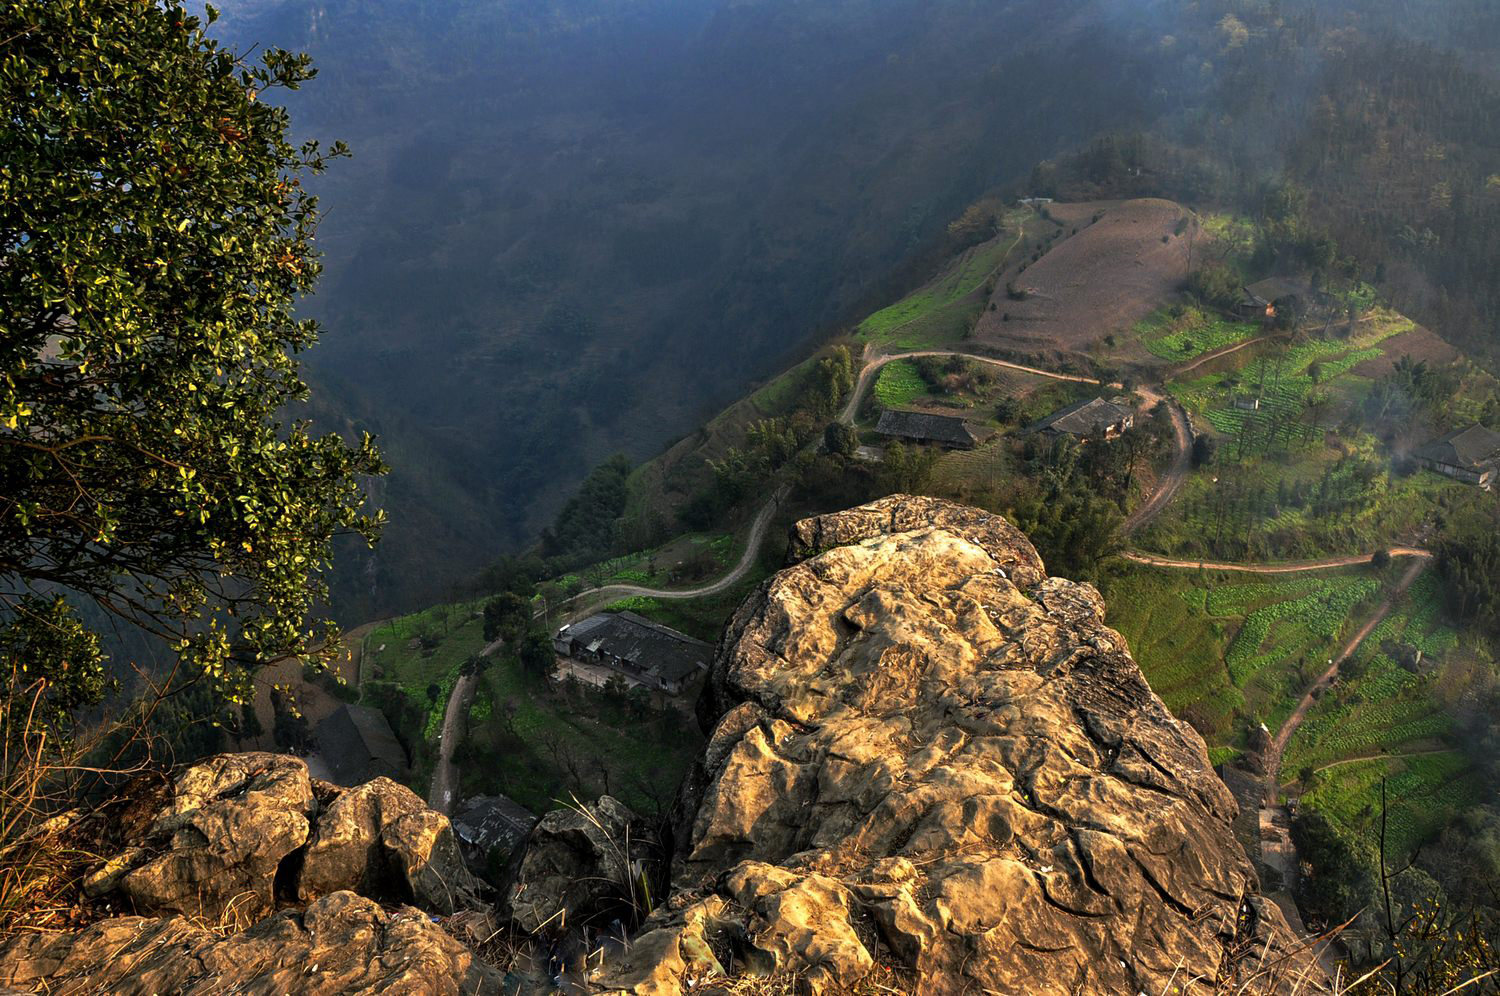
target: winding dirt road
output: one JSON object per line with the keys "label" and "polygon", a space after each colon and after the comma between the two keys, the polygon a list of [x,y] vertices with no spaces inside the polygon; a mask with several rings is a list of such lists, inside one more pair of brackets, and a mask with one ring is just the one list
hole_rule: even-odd
{"label": "winding dirt road", "polygon": [[1255,337],[1214,350],[1170,369],[1163,379],[1169,381],[1188,373],[1212,361],[1258,344],[1275,340],[1279,338],[1289,338],[1292,333],[1285,332]]}
{"label": "winding dirt road", "polygon": [[[1288,574],[1323,570],[1369,564],[1374,554],[1352,555],[1277,564],[1252,564],[1228,562],[1179,560],[1134,552],[1127,552],[1122,554],[1125,559],[1148,566],[1171,569],[1196,569],[1231,571],[1261,574]],[[1422,548],[1400,546],[1387,549],[1391,557],[1414,557],[1426,560],[1432,558],[1432,553]]]}
{"label": "winding dirt road", "polygon": [[1122,524],[1122,532],[1127,536],[1135,532],[1158,516],[1176,496],[1191,470],[1191,453],[1193,434],[1187,415],[1177,403],[1149,388],[1137,388],[1138,392],[1146,399],[1148,410],[1160,403],[1166,403],[1171,417],[1174,449],[1171,462],[1158,481],[1154,491]]}
{"label": "winding dirt road", "polygon": [[949,350],[923,350],[893,354],[881,354],[872,356],[865,361],[847,404],[840,415],[840,421],[846,424],[852,424],[859,407],[870,388],[876,375],[887,364],[899,360],[923,357],[956,357],[1028,374],[1056,380],[1099,385],[1099,379],[1050,371],[981,355]]}
{"label": "winding dirt road", "polygon": [[[464,721],[478,683],[478,674],[462,674],[454,685],[447,703],[439,743],[439,753],[429,791],[428,805],[439,812],[450,816],[457,782],[457,771],[453,761],[453,753],[463,734]],[[486,655],[502,641],[498,641],[485,648]]]}
{"label": "winding dirt road", "polygon": [[658,589],[629,584],[606,585],[580,593],[563,604],[586,600],[604,599],[613,600],[630,597],[648,597],[663,600],[685,600],[708,596],[723,592],[744,578],[756,561],[768,530],[770,522],[785,495],[785,489],[780,489],[762,506],[752,523],[740,561],[726,574],[714,582],[693,589]]}

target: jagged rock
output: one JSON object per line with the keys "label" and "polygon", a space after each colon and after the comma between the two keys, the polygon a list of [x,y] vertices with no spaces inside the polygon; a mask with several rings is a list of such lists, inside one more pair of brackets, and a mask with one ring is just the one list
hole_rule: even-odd
{"label": "jagged rock", "polygon": [[387,913],[377,903],[349,892],[336,892],[299,911],[284,911],[243,932],[222,937],[193,925],[183,917],[161,918],[123,917],[104,920],[74,934],[23,934],[0,942],[0,986],[70,993],[110,993],[116,996],[234,993],[256,996],[374,994],[497,994],[502,991],[500,974],[482,963],[422,911],[406,907]]}
{"label": "jagged rock", "polygon": [[603,796],[593,806],[555,810],[545,815],[534,828],[507,897],[512,919],[523,931],[534,932],[613,917],[622,898],[623,884],[632,880],[631,864],[639,856],[631,828],[636,818],[628,808],[611,797]]}
{"label": "jagged rock", "polygon": [[297,894],[303,901],[348,888],[365,895],[400,898],[442,914],[478,907],[478,884],[465,868],[447,817],[428,809],[422,799],[406,787],[382,776],[357,787],[339,791],[318,818],[297,879]]}
{"label": "jagged rock", "polygon": [[448,915],[464,909],[477,909],[482,905],[477,897],[479,884],[465,866],[448,818],[440,813],[425,808],[401,817],[384,828],[381,835],[381,844],[390,866],[398,873],[418,906]]}
{"label": "jagged rock", "polygon": [[[793,549],[808,558],[778,574],[737,612],[723,638],[699,712],[715,723],[704,756],[679,799],[673,902],[648,919],[640,945],[602,979],[607,986],[665,993],[685,987],[683,946],[706,931],[734,942],[730,971],[793,972],[815,991],[856,984],[875,959],[908,967],[922,992],[1157,993],[1192,979],[1248,979],[1256,965],[1307,964],[1277,909],[1259,898],[1256,874],[1231,832],[1236,802],[1211,770],[1202,738],[1172,717],[1148,686],[1118,635],[1103,625],[1104,605],[1093,587],[1047,576],[1032,546],[1001,517],[939,501],[898,496],[854,511],[805,521],[794,530]],[[1244,991],[1274,992],[1278,984],[1261,978]]]}
{"label": "jagged rock", "polygon": [[118,888],[140,913],[175,913],[244,925],[272,911],[275,903],[275,877],[284,860],[307,841],[314,801],[305,763],[295,758],[268,752],[216,756],[183,769],[173,781],[169,800],[150,825],[144,845],[129,848],[90,877],[88,889],[96,895]]}

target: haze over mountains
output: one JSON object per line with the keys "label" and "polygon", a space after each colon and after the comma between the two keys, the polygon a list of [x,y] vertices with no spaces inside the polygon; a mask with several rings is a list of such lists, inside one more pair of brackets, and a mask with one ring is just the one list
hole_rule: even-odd
{"label": "haze over mountains", "polygon": [[[1248,178],[1275,169],[1304,112],[1288,95],[1313,93],[1324,68],[1317,41],[1347,22],[1352,39],[1422,13],[1434,43],[1473,46],[1473,26],[1496,18],[1487,4],[1419,4],[913,0],[686,0],[487,2],[476,0],[251,0],[226,4],[219,34],[240,47],[255,43],[310,51],[322,73],[291,108],[302,135],[348,141],[356,154],[321,180],[327,270],[309,310],[328,330],[309,360],[324,406],[379,434],[394,471],[379,492],[393,519],[378,553],[346,559],[335,591],[342,615],[354,619],[435,595],[503,552],[527,545],[592,466],[617,450],[643,459],[779,368],[902,279],[901,272],[974,197],[1102,134],[1170,126],[1218,149]],[[1264,73],[1267,50],[1282,57],[1281,71]],[[1253,129],[1270,120],[1280,133],[1267,141]],[[1483,66],[1483,47],[1465,60]]]}

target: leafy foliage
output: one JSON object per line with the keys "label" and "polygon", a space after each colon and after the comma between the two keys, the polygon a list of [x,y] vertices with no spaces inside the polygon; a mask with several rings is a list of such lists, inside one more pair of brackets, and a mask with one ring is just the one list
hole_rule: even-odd
{"label": "leafy foliage", "polygon": [[628,497],[627,482],[631,469],[630,460],[622,454],[617,454],[596,467],[558,514],[552,526],[542,533],[541,548],[543,556],[549,558],[558,571],[585,563],[612,552],[616,537],[616,522],[624,511]]}
{"label": "leafy foliage", "polygon": [[1458,619],[1474,624],[1500,637],[1500,535],[1493,531],[1477,531],[1472,534],[1453,538],[1442,545],[1439,561],[1440,569],[1448,585],[1450,609]]}
{"label": "leafy foliage", "polygon": [[1314,868],[1314,873],[1303,878],[1298,897],[1301,908],[1315,923],[1325,927],[1336,926],[1350,919],[1371,901],[1375,884],[1366,865],[1322,813],[1312,811],[1301,814],[1292,824],[1292,838],[1300,858]]}
{"label": "leafy foliage", "polygon": [[311,290],[320,267],[312,243],[317,213],[301,179],[344,151],[288,143],[288,112],[262,97],[267,91],[296,89],[314,75],[307,58],[271,48],[254,65],[219,47],[179,5],[117,0],[17,0],[0,11],[0,103],[13,110],[0,121],[0,303],[0,574],[8,653],[22,655],[28,676],[57,680],[56,710],[97,698],[101,688],[97,650],[68,607],[83,599],[168,641],[189,676],[208,675],[235,703],[249,700],[252,667],[276,654],[336,654],[336,643],[307,628],[304,616],[326,592],[321,580],[335,534],[353,531],[373,541],[380,517],[364,513],[359,477],[383,470],[369,436],[352,447],[336,436],[314,437],[306,421],[282,422],[280,413],[306,397],[295,357],[316,341],[317,326],[293,317],[295,299]]}

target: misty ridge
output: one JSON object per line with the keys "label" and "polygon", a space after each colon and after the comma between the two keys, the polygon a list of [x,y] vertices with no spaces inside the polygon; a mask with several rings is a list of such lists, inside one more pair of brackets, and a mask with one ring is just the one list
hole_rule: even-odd
{"label": "misty ridge", "polygon": [[957,993],[1431,996],[1500,991],[1500,8],[1491,0],[228,0],[10,0],[0,7],[0,357],[0,985],[0,991],[628,994]]}
{"label": "misty ridge", "polygon": [[[1377,102],[1436,77],[1472,93],[1476,113],[1492,109],[1496,10],[1484,2],[965,2],[559,3],[273,2],[224,3],[218,33],[239,46],[260,41],[311,52],[321,75],[291,102],[300,133],[349,142],[355,154],[319,181],[326,274],[306,309],[327,327],[309,362],[328,416],[378,432],[395,472],[376,488],[393,521],[379,550],[342,559],[335,602],[350,620],[431,597],[503,553],[528,547],[588,471],[613,452],[644,460],[885,298],[922,280],[952,248],[944,228],[971,201],[993,188],[1026,194],[1036,162],[1072,152],[1103,136],[1132,135],[1151,162],[1115,193],[1156,193],[1204,202],[1243,198],[1290,171],[1332,185],[1340,172],[1308,140],[1345,93]],[[1440,118],[1411,126],[1459,142],[1477,190],[1495,166],[1494,130]],[[1314,214],[1325,224],[1423,230],[1422,219],[1377,218],[1381,204],[1336,205],[1314,196]],[[1412,294],[1438,303],[1420,261]],[[1496,257],[1466,251],[1457,266],[1473,268]],[[1412,55],[1410,64],[1389,60],[1391,45]]]}

